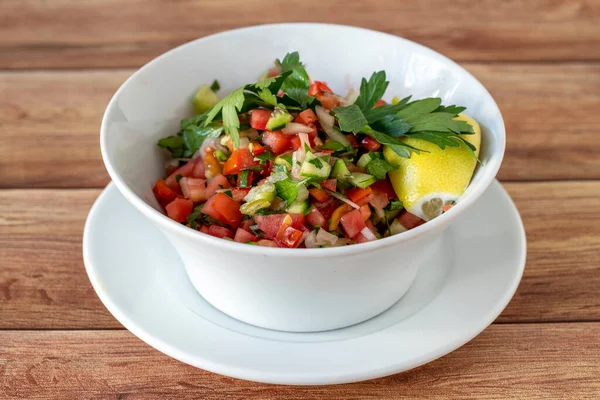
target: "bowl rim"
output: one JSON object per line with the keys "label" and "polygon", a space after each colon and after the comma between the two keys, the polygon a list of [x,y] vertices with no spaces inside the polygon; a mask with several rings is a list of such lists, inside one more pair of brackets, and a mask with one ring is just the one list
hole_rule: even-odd
{"label": "bowl rim", "polygon": [[[209,245],[215,246],[220,250],[227,250],[256,255],[299,257],[333,257],[374,251],[421,238],[441,229],[473,204],[482,194],[496,177],[504,156],[506,144],[506,130],[502,115],[496,102],[485,86],[468,71],[449,58],[423,45],[398,36],[370,29],[348,25],[321,23],[275,23],[249,26],[220,32],[193,40],[180,45],[156,57],[141,67],[125,80],[109,101],[102,119],[100,131],[100,143],[102,158],[109,175],[119,190],[132,205],[159,227],[177,235],[196,241],[202,241]],[[498,133],[498,150],[494,153],[496,162],[485,167],[491,168],[485,178],[472,188],[472,191],[448,212],[420,226],[399,234],[369,242],[330,248],[277,248],[262,246],[254,246],[222,239],[194,230],[172,220],[140,198],[125,182],[113,166],[107,150],[107,143],[109,119],[120,95],[134,78],[155,63],[200,42],[213,40],[232,35],[238,35],[250,30],[275,29],[287,27],[306,29],[317,28],[329,28],[345,30],[360,31],[371,35],[390,38],[401,41],[420,50],[465,73],[477,83],[489,97],[498,111],[500,126]]]}

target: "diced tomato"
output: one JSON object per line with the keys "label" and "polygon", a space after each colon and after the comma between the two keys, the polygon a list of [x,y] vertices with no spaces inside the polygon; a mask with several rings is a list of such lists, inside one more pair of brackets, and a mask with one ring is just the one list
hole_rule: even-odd
{"label": "diced tomato", "polygon": [[270,175],[272,171],[273,161],[271,160],[267,160],[262,166],[261,164],[262,170],[260,171],[255,171],[258,172],[258,176],[265,178],[269,176],[271,176]]}
{"label": "diced tomato", "polygon": [[241,228],[238,228],[235,234],[234,241],[242,243],[250,242],[254,242],[258,239],[257,236]]}
{"label": "diced tomato", "polygon": [[452,204],[448,204],[441,207],[441,208],[443,212],[448,212],[453,206]]}
{"label": "diced tomato", "polygon": [[405,210],[398,218],[398,220],[402,226],[403,226],[407,229],[411,229],[421,225],[425,223],[426,221],[417,216],[406,211]]}
{"label": "diced tomato", "polygon": [[374,108],[376,108],[386,104],[387,103],[383,100],[381,99],[379,100],[375,103]]}
{"label": "diced tomato", "polygon": [[258,143],[254,142],[250,144],[251,151],[254,156],[257,156],[264,153],[266,150],[263,146]]}
{"label": "diced tomato", "polygon": [[352,134],[349,134],[345,135],[345,136],[348,141],[349,141],[352,148],[358,148],[359,146],[359,145],[354,135]]}
{"label": "diced tomato", "polygon": [[206,225],[201,225],[199,231],[200,229],[200,232],[207,234],[209,233],[209,227]]}
{"label": "diced tomato", "polygon": [[208,230],[208,234],[219,238],[225,238],[223,237],[232,238],[234,237],[233,231],[230,229],[217,225],[214,224],[209,226]]}
{"label": "diced tomato", "polygon": [[271,240],[262,239],[257,242],[257,243],[259,246],[268,247],[277,247],[276,243],[275,242]]}
{"label": "diced tomato", "polygon": [[296,122],[307,125],[311,124],[317,121],[317,117],[313,111],[312,109],[307,109],[298,114],[299,115],[295,118],[294,122]]}
{"label": "diced tomato", "polygon": [[246,171],[242,171],[242,172],[238,173],[237,181],[237,185],[238,187],[247,186],[251,186],[254,176],[252,171],[247,171],[247,172],[247,178],[243,181],[242,182],[243,172],[246,172]]}
{"label": "diced tomato", "polygon": [[170,203],[165,206],[165,209],[169,217],[177,222],[185,222],[188,216],[192,212],[193,208],[193,200],[181,199],[177,198]]}
{"label": "diced tomato", "polygon": [[192,172],[192,177],[195,178],[200,178],[204,179],[206,178],[205,174],[206,166],[203,160],[199,159],[196,163]]}
{"label": "diced tomato", "polygon": [[322,203],[328,201],[331,197],[325,190],[317,188],[311,188],[310,190],[309,188],[309,193],[317,202],[321,202]]}
{"label": "diced tomato", "polygon": [[249,228],[256,223],[254,221],[251,217],[250,219],[244,220],[240,222],[239,228],[246,230],[248,232],[252,233],[252,230]]}
{"label": "diced tomato", "polygon": [[310,213],[306,216],[306,220],[308,224],[315,228],[318,226],[327,228],[327,221],[323,215],[316,207],[312,207]]}
{"label": "diced tomato", "polygon": [[333,93],[333,92],[328,86],[325,82],[319,81],[315,81],[310,85],[308,93],[309,96],[315,96],[319,94],[324,92]]}
{"label": "diced tomato", "polygon": [[208,181],[207,188],[207,197],[211,197],[215,194],[217,190],[229,188],[231,187],[230,183],[224,175],[216,175],[215,177]]}
{"label": "diced tomato", "polygon": [[335,96],[331,94],[325,93],[326,94],[322,94],[316,95],[316,98],[320,101],[322,105],[325,109],[330,110],[339,105],[339,101],[338,100]]}
{"label": "diced tomato", "polygon": [[370,208],[368,204],[364,204],[366,205],[362,205],[359,210],[362,216],[363,220],[363,221],[367,221],[370,217],[371,216],[371,212]]}
{"label": "diced tomato", "polygon": [[324,203],[316,203],[315,205],[316,207],[321,213],[325,218],[327,220],[331,219],[334,212],[339,206],[339,201],[333,199],[328,202]]}
{"label": "diced tomato", "polygon": [[335,192],[337,187],[337,179],[328,179],[322,182],[321,181],[321,186],[325,189],[327,189]]}
{"label": "diced tomato", "polygon": [[360,210],[355,209],[341,216],[340,222],[347,236],[353,239],[366,225],[364,221]]}
{"label": "diced tomato", "polygon": [[369,202],[370,200],[369,195],[371,195],[372,191],[370,187],[364,189],[360,188],[354,188],[350,189],[345,193],[348,198],[355,203],[360,206]]}
{"label": "diced tomato", "polygon": [[371,188],[374,193],[377,192],[382,192],[386,194],[389,201],[390,200],[396,198],[397,196],[392,186],[388,180],[386,179],[382,179],[384,180],[379,180],[368,187]]}
{"label": "diced tomato", "polygon": [[177,176],[183,177],[187,177],[192,175],[196,163],[190,161],[184,165],[178,168],[174,171],[166,178],[165,182],[172,190],[179,191],[181,187],[177,181]]}
{"label": "diced tomato", "polygon": [[228,225],[233,228],[237,227],[243,216],[239,209],[240,209],[239,203],[238,203],[230,197],[223,193],[219,192],[209,199],[204,205],[201,212],[220,222]]}
{"label": "diced tomato", "polygon": [[206,180],[197,178],[185,177],[180,180],[181,187],[184,197],[185,197],[195,202],[202,202],[207,200],[209,196],[207,195]]}
{"label": "diced tomato", "polygon": [[160,179],[156,181],[156,182],[153,188],[153,192],[156,197],[159,204],[164,207],[175,199],[178,195],[178,193],[170,188],[165,182],[164,180]]}
{"label": "diced tomato", "polygon": [[374,139],[368,136],[366,136],[361,140],[360,144],[363,148],[367,149],[367,150],[375,152],[376,151],[381,147],[381,144]]}
{"label": "diced tomato", "polygon": [[385,192],[373,189],[372,192],[373,198],[370,202],[371,205],[376,209],[380,209],[380,210],[386,207],[389,203],[388,197],[386,193]]}
{"label": "diced tomato", "polygon": [[272,131],[265,131],[262,137],[262,143],[275,154],[281,154],[290,149],[292,145],[290,136],[284,134],[280,131],[270,132]]}
{"label": "diced tomato", "polygon": [[265,130],[268,121],[271,115],[271,111],[266,109],[256,109],[251,112],[250,121],[250,126],[255,129],[260,130]]}
{"label": "diced tomato", "polygon": [[275,240],[275,243],[283,247],[293,248],[297,247],[301,244],[303,237],[302,231],[301,231],[290,226],[285,226],[279,231]]}
{"label": "diced tomato", "polygon": [[374,234],[376,231],[376,230],[372,222],[370,221],[372,220],[367,219],[365,222],[366,225],[369,230],[371,230]]}
{"label": "diced tomato", "polygon": [[244,198],[248,193],[251,189],[252,188],[233,188],[231,189],[232,193],[232,198],[236,201],[240,203],[242,202]]}
{"label": "diced tomato", "polygon": [[223,174],[228,175],[235,174],[239,173],[242,169],[250,168],[258,165],[258,162],[254,161],[254,157],[251,153],[247,147],[240,147],[232,153],[230,157],[227,160],[223,167]]}
{"label": "diced tomato", "polygon": [[358,233],[354,238],[351,238],[357,243],[365,243],[370,241],[361,233]]}
{"label": "diced tomato", "polygon": [[299,149],[302,145],[301,139],[296,135],[293,136],[292,135],[290,140],[292,148],[295,151]]}
{"label": "diced tomato", "polygon": [[304,223],[305,219],[303,215],[294,213],[295,214],[274,214],[262,216],[256,216],[255,220],[258,225],[259,229],[265,233],[265,237],[269,239],[274,239],[279,231],[282,225],[284,218],[288,215],[292,216],[292,221],[291,226],[301,231],[306,230]]}

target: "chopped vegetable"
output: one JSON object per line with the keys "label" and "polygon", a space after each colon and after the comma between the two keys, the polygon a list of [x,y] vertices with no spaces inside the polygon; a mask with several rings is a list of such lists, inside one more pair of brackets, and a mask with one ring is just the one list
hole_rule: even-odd
{"label": "chopped vegetable", "polygon": [[[311,80],[296,51],[277,61],[262,80],[242,86],[219,99],[220,82],[200,86],[193,99],[196,115],[183,119],[177,132],[158,141],[157,145],[171,155],[165,179],[158,179],[152,189],[158,203],[171,219],[206,234],[236,242],[267,247],[320,248],[362,243],[397,234],[425,223],[423,219],[406,211],[389,179],[404,170],[401,163],[414,154],[425,154],[432,149],[418,143],[434,144],[439,149],[465,147],[476,158],[477,150],[463,135],[474,134],[473,121],[459,115],[465,107],[441,104],[440,98],[428,98],[412,101],[410,96],[400,99],[395,96],[389,104],[383,98],[389,84],[383,70],[361,80],[360,90],[351,89],[345,97],[339,96],[323,81]],[[448,212],[454,204],[454,200],[440,202],[439,213]],[[400,197],[412,211],[406,198]]]}

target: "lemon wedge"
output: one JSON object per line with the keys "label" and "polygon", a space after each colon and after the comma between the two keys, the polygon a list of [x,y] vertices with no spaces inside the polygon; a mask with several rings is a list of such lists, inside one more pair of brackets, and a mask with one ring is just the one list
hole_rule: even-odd
{"label": "lemon wedge", "polygon": [[[389,173],[390,180],[395,191],[407,211],[426,220],[430,220],[440,215],[444,205],[454,204],[470,183],[477,162],[472,156],[464,144],[460,147],[441,149],[435,144],[421,139],[411,138],[401,138],[403,142],[429,152],[412,153],[410,158],[401,157],[388,147],[384,147],[384,155],[387,162],[399,165],[399,169]],[[461,136],[476,147],[475,153],[478,157],[481,140],[481,128],[475,120],[463,113],[454,119],[465,121],[473,127],[474,134]]]}

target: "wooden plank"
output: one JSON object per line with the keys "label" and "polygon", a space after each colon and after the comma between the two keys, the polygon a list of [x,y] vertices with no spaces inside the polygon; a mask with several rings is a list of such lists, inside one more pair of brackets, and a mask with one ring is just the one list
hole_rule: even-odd
{"label": "wooden plank", "polygon": [[121,83],[130,75],[131,71],[110,72],[97,71],[82,73],[0,73],[0,142],[0,186],[45,187],[101,187],[106,185],[109,179],[102,162],[100,153],[99,134],[102,115],[109,100]]}
{"label": "wooden plank", "polygon": [[85,218],[100,190],[36,190],[0,191],[0,258],[2,266],[0,270],[0,328],[113,328],[121,326],[106,310],[92,288],[84,269],[81,242]]}
{"label": "wooden plank", "polygon": [[490,0],[475,3],[459,0],[450,7],[444,0],[427,0],[411,3],[388,0],[373,3],[365,0],[349,2],[334,1],[328,2],[313,0],[277,2],[232,0],[215,2],[186,0],[178,1],[175,7],[167,0],[147,2],[142,0],[120,1],[30,0],[3,0],[0,15],[0,68],[110,67],[139,66],[168,49],[195,38],[238,27],[269,23],[313,21],[361,26],[399,35],[431,47],[457,60],[577,60],[600,59],[600,32],[597,28],[600,1],[538,0],[523,2],[498,2]]}
{"label": "wooden plank", "polygon": [[[42,72],[0,73],[0,187],[103,187],[109,180],[101,160],[98,141],[100,123],[105,106],[116,89],[133,72],[133,70],[84,72]],[[600,99],[600,64],[577,64],[547,65],[513,64],[491,65],[469,63],[465,65],[491,90],[503,112],[508,134],[507,152],[499,177],[506,180],[600,179],[600,157],[595,156],[600,152],[600,114],[595,111]]]}
{"label": "wooden plank", "polygon": [[354,384],[332,386],[300,387],[259,384],[220,376],[183,364],[152,349],[126,331],[34,332],[0,332],[0,367],[3,377],[3,384],[0,389],[3,398],[48,399],[52,398],[121,399],[156,399],[175,398],[216,400],[235,399],[382,399],[416,398],[431,399],[465,398],[490,399],[595,399],[600,395],[600,346],[597,339],[600,334],[600,323],[579,323],[574,324],[494,325],[464,347],[438,360],[414,370],[388,377]]}
{"label": "wooden plank", "polygon": [[[84,270],[81,252],[81,236],[85,217],[99,190],[0,190],[0,258],[3,262],[0,271],[0,329],[23,329],[114,328],[120,326],[103,307],[90,285]],[[524,277],[515,297],[500,318],[500,322],[576,321],[582,320],[600,321],[600,254],[597,249],[600,242],[600,203],[597,199],[600,188],[600,182],[557,182],[553,183],[511,183],[505,185],[513,197],[523,217],[528,237],[528,259]]]}
{"label": "wooden plank", "polygon": [[523,279],[515,296],[498,321],[504,322],[600,320],[600,295],[597,290],[600,285],[600,203],[598,196],[600,192],[600,182],[594,182],[565,182],[514,184],[504,184],[520,212],[526,231],[528,246],[527,263]]}

